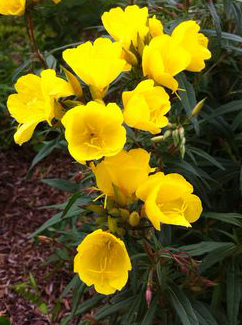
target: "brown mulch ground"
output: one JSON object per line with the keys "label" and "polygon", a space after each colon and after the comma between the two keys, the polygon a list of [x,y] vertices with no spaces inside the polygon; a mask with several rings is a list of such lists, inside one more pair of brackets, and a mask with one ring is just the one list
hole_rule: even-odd
{"label": "brown mulch ground", "polygon": [[[38,207],[64,202],[68,195],[62,192],[49,187],[41,182],[41,179],[48,178],[57,178],[68,179],[71,173],[76,172],[77,168],[73,161],[69,155],[63,156],[63,152],[55,152],[36,167],[33,175],[30,180],[26,180],[26,175],[31,162],[35,154],[24,148],[15,147],[4,153],[0,153],[0,210],[1,214],[0,219],[0,316],[7,316],[10,320],[12,325],[41,325],[50,324],[49,320],[33,305],[13,291],[12,286],[20,282],[28,281],[30,272],[32,273],[36,281],[41,292],[41,296],[49,307],[53,307],[64,288],[74,274],[62,268],[60,273],[51,275],[47,281],[42,280],[54,270],[55,264],[44,265],[45,260],[52,254],[51,245],[44,243],[37,243],[28,237],[34,231],[53,215],[53,210],[39,210]],[[61,319],[70,309],[70,303],[67,298],[61,302],[61,310],[57,319],[53,324],[59,324]]]}

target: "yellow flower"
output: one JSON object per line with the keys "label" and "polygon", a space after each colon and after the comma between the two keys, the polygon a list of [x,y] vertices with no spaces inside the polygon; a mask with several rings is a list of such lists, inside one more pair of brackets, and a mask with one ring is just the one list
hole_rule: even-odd
{"label": "yellow flower", "polygon": [[208,39],[201,33],[199,33],[200,27],[196,22],[191,20],[191,21],[182,22],[175,28],[172,34],[172,38],[190,54],[191,60],[189,64],[186,69],[190,71],[197,72],[201,71],[205,66],[204,60],[207,60],[211,58],[211,53],[208,49]]}
{"label": "yellow flower", "polygon": [[42,70],[41,77],[31,74],[19,78],[15,86],[17,93],[9,96],[7,103],[8,109],[12,117],[15,118],[19,125],[18,129],[14,136],[15,142],[20,145],[30,139],[37,124],[43,121],[47,121],[51,127],[51,122],[54,117],[59,119],[63,116],[62,107],[55,101],[61,97],[66,97],[74,94],[73,89],[69,83],[57,77],[54,70]]}
{"label": "yellow flower", "polygon": [[174,78],[178,73],[186,69],[190,62],[191,58],[189,53],[180,46],[177,43],[171,36],[167,35],[162,35],[156,37],[152,39],[149,45],[145,46],[143,53],[142,63],[144,76],[148,76],[149,78],[153,79],[158,83],[166,87],[172,89],[174,93],[178,87],[178,82]]}
{"label": "yellow flower", "polygon": [[116,79],[125,68],[127,62],[122,57],[122,48],[120,43],[114,42],[106,38],[97,38],[93,44],[91,42],[87,42],[73,49],[68,49],[63,52],[63,58],[73,70],[90,88],[94,99],[102,99],[105,95],[108,89],[109,84]]}
{"label": "yellow flower", "polygon": [[155,15],[151,18],[149,18],[149,31],[152,37],[154,37],[158,36],[163,35],[163,26],[160,20],[157,19]]}
{"label": "yellow flower", "polygon": [[160,230],[160,223],[191,227],[190,223],[195,222],[200,216],[202,212],[202,205],[200,200],[196,195],[192,194],[193,188],[191,184],[186,181],[184,177],[178,174],[171,174],[165,175],[160,172],[153,175],[149,176],[148,180],[140,185],[135,193],[141,200],[145,202],[145,211],[147,216],[157,230]]}
{"label": "yellow flower", "polygon": [[63,118],[62,122],[66,129],[65,131],[65,135],[70,153],[77,161],[81,163],[87,160],[99,159],[105,156],[113,156],[122,150],[126,141],[126,129],[122,126],[123,120],[123,116],[119,107],[114,103],[110,103],[106,106],[98,102],[91,101],[85,106],[77,106],[68,111]]}
{"label": "yellow flower", "polygon": [[56,4],[57,4],[62,0],[51,0]]}
{"label": "yellow flower", "polygon": [[88,235],[85,238],[77,248],[78,253],[74,260],[74,272],[78,273],[81,280],[89,286],[94,285],[96,292],[107,295],[112,294],[117,290],[121,290],[125,285],[128,279],[128,273],[132,268],[131,264],[124,242],[113,235],[99,229]]}
{"label": "yellow flower", "polygon": [[164,116],[170,109],[170,103],[168,95],[163,88],[158,86],[154,86],[154,80],[146,80],[139,83],[137,87],[132,91],[124,92],[122,96],[124,107],[124,119],[125,123],[131,127],[142,130],[151,132],[152,134],[156,134],[160,132],[162,127],[166,126],[168,123],[168,119]]}
{"label": "yellow flower", "polygon": [[24,13],[25,9],[26,0],[1,0],[0,3],[0,14],[5,15],[21,15]]}
{"label": "yellow flower", "polygon": [[140,149],[133,149],[128,152],[124,150],[112,157],[107,157],[100,163],[96,167],[92,166],[93,171],[95,175],[98,188],[107,196],[119,201],[119,197],[115,197],[115,193],[113,185],[115,185],[121,193],[121,194],[124,199],[122,203],[129,203],[136,200],[135,193],[139,185],[143,182],[148,178],[148,175],[153,169],[149,166],[150,154],[143,149],[139,148]]}
{"label": "yellow flower", "polygon": [[149,30],[147,25],[148,15],[148,9],[145,7],[141,9],[136,5],[127,6],[124,11],[119,7],[111,9],[109,12],[105,12],[102,16],[102,21],[104,26],[107,31],[112,37],[115,40],[121,42],[123,47],[127,50],[130,48],[131,42],[136,48],[138,45],[138,36],[143,41]]}

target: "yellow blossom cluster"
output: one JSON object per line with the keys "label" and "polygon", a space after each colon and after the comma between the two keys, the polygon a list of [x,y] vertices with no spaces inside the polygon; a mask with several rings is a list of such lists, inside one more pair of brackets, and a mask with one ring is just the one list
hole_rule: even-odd
{"label": "yellow blossom cluster", "polygon": [[[51,126],[58,121],[65,130],[65,136],[70,154],[80,163],[91,161],[90,167],[96,179],[97,188],[105,198],[104,209],[107,203],[113,203],[113,212],[123,220],[123,227],[137,226],[141,217],[150,222],[156,230],[160,230],[162,224],[178,225],[188,227],[200,217],[202,210],[201,200],[193,193],[193,187],[184,177],[175,173],[166,175],[150,167],[150,153],[143,149],[125,150],[127,127],[155,134],[160,133],[162,128],[168,125],[168,119],[165,115],[169,112],[171,107],[169,89],[176,93],[179,86],[175,76],[183,70],[198,72],[205,67],[204,61],[211,57],[207,38],[199,32],[200,26],[194,21],[186,21],[179,24],[170,35],[165,34],[162,24],[155,16],[149,17],[148,8],[143,8],[133,5],[123,9],[115,8],[103,14],[102,19],[103,25],[114,41],[100,37],[92,43],[88,41],[75,48],[66,49],[63,53],[63,59],[76,75],[64,69],[67,81],[56,76],[55,70],[43,70],[40,77],[31,74],[21,77],[15,85],[17,94],[10,95],[7,105],[10,113],[19,124],[14,140],[20,145],[30,139],[38,123],[45,121]],[[124,242],[109,232],[117,233],[121,238],[124,230],[117,227],[114,220],[109,216],[108,223],[108,231],[97,230],[87,236],[78,247],[78,253],[74,262],[74,270],[87,285],[94,285],[97,292],[111,294],[123,288],[127,281],[131,263]],[[110,102],[106,99],[110,86],[130,70],[142,72],[143,76],[133,88],[122,93],[122,108],[115,102]],[[66,103],[69,96],[75,97],[74,104],[68,111]],[[79,80],[83,83],[91,98],[86,99]],[[138,211],[130,207],[135,205],[140,207]]]}

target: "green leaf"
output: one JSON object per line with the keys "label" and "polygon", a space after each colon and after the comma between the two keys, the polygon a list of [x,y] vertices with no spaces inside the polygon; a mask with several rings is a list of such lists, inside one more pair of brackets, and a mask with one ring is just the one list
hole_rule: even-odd
{"label": "green leaf", "polygon": [[240,227],[242,227],[242,215],[237,213],[223,213],[211,212],[207,212],[202,214],[202,217],[204,217],[207,219],[213,219],[226,223],[234,225]]}
{"label": "green leaf", "polygon": [[[242,37],[238,35],[232,34],[233,33],[222,32],[221,35],[222,38],[224,39],[242,43]],[[217,36],[217,32],[213,30],[203,29],[202,32],[210,36]]]}
{"label": "green leaf", "polygon": [[84,210],[76,207],[73,210],[72,207],[63,219],[62,216],[62,212],[60,212],[55,215],[50,219],[45,222],[41,227],[32,234],[31,233],[31,237],[33,237],[37,235],[45,230],[50,227],[51,227],[56,224],[60,222],[62,222],[67,219],[81,214]]}
{"label": "green leaf", "polygon": [[197,244],[193,244],[179,247],[180,252],[181,251],[184,251],[188,253],[192,256],[198,256],[202,255],[206,253],[209,253],[219,248],[224,249],[231,245],[231,243],[229,242],[225,242],[203,241]]}
{"label": "green leaf", "polygon": [[217,321],[215,319],[212,315],[209,310],[202,302],[195,300],[191,300],[192,306],[196,315],[200,325],[218,325]]}
{"label": "green leaf", "polygon": [[3,316],[0,316],[0,325],[10,325],[10,321],[7,317]]}
{"label": "green leaf", "polygon": [[217,34],[219,40],[221,39],[221,35],[222,35],[220,19],[218,15],[215,7],[213,1],[207,1],[208,7],[210,12],[213,19],[214,24]]}
{"label": "green leaf", "polygon": [[194,311],[190,302],[185,294],[181,291],[179,287],[173,284],[171,284],[167,289],[168,298],[179,319],[183,325],[199,325],[196,315]]}
{"label": "green leaf", "polygon": [[156,295],[153,299],[151,304],[146,313],[141,323],[139,324],[142,325],[152,325],[153,323],[154,318],[156,310],[158,306],[158,295]]}
{"label": "green leaf", "polygon": [[[181,99],[181,102],[184,109],[188,117],[191,117],[192,112],[197,103],[195,92],[193,86],[190,82],[188,82],[185,76],[185,74],[181,73],[179,73],[176,77],[177,80],[179,84],[179,88],[183,89],[182,90],[178,92]],[[197,132],[199,131],[199,125],[197,121],[197,117],[196,116],[191,118],[191,122],[193,123],[194,127]]]}
{"label": "green leaf", "polygon": [[86,284],[80,281],[80,282],[76,284],[75,289],[73,295],[72,303],[72,307],[71,316],[73,317],[77,315],[77,310],[78,306],[86,288]]}
{"label": "green leaf", "polygon": [[68,205],[66,205],[61,217],[62,218],[67,214],[70,209],[77,200],[77,199],[81,197],[82,194],[80,192],[76,192],[69,200],[67,204]]}
{"label": "green leaf", "polygon": [[227,300],[227,311],[229,323],[231,325],[237,325],[239,320],[239,314],[240,304],[242,296],[242,292],[241,271],[240,267],[236,262],[235,260],[232,260],[227,270],[227,279],[226,284],[227,290],[226,288],[227,294],[226,296]]}
{"label": "green leaf", "polygon": [[69,283],[61,294],[60,297],[60,299],[64,298],[70,291],[73,287],[78,287],[76,286],[80,285],[81,282],[78,275],[76,274],[73,278]]}
{"label": "green leaf", "polygon": [[234,251],[236,247],[234,243],[227,243],[227,244],[214,250],[210,253],[204,258],[200,267],[200,271],[201,273],[203,272],[215,264],[221,261],[232,254]]}
{"label": "green leaf", "polygon": [[59,190],[65,191],[68,192],[73,193],[77,192],[80,188],[80,184],[73,183],[67,180],[57,179],[43,179],[42,182],[50,186]]}
{"label": "green leaf", "polygon": [[29,178],[31,172],[34,166],[46,157],[57,147],[60,140],[60,136],[59,135],[56,139],[46,142],[44,142],[44,146],[42,148],[35,157],[32,162],[27,175],[26,177]]}
{"label": "green leaf", "polygon": [[125,325],[129,323],[130,323],[134,322],[137,316],[137,313],[139,309],[141,301],[142,296],[140,293],[130,306],[129,310],[126,312],[124,318],[122,320],[122,324]]}
{"label": "green leaf", "polygon": [[188,150],[201,157],[208,161],[212,164],[221,169],[221,170],[225,170],[225,168],[214,158],[206,152],[198,148],[191,147],[187,147],[186,150]]}
{"label": "green leaf", "polygon": [[137,297],[136,295],[135,295],[113,305],[107,305],[100,309],[94,316],[94,318],[98,321],[107,317],[114,313],[118,312],[124,309],[128,309],[133,302]]}
{"label": "green leaf", "polygon": [[99,294],[95,294],[95,296],[87,300],[83,303],[82,303],[80,307],[76,310],[75,315],[79,315],[84,313],[85,312],[86,312],[95,306],[102,300],[105,298],[104,296]]}

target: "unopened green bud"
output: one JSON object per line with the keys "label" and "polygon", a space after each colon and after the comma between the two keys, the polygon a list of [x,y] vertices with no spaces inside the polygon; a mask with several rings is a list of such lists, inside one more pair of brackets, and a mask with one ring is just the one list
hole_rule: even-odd
{"label": "unopened green bud", "polygon": [[95,213],[98,215],[104,215],[106,214],[105,210],[102,206],[98,205],[90,205],[86,206],[86,209]]}
{"label": "unopened green bud", "polygon": [[185,154],[185,150],[186,150],[184,145],[183,144],[180,148],[180,153],[182,160],[184,158]]}
{"label": "unopened green bud", "polygon": [[163,141],[164,140],[164,136],[163,135],[159,135],[161,136],[158,136],[151,138],[151,141],[155,143],[158,143]]}
{"label": "unopened green bud", "polygon": [[107,221],[106,217],[100,217],[95,220],[97,224],[101,224]]}
{"label": "unopened green bud", "polygon": [[117,230],[117,221],[110,216],[108,216],[108,224],[109,230],[113,233],[115,233]]}
{"label": "unopened green bud", "polygon": [[121,228],[117,228],[117,231],[116,231],[119,237],[120,236],[121,237],[125,235],[125,229]]}
{"label": "unopened green bud", "polygon": [[177,147],[179,143],[180,139],[179,135],[179,131],[177,129],[173,131],[172,134],[173,139],[175,147]]}
{"label": "unopened green bud", "polygon": [[179,134],[179,135],[181,139],[184,137],[185,131],[184,133],[184,129],[181,125],[181,128],[180,126],[178,130]]}
{"label": "unopened green bud", "polygon": [[101,91],[97,88],[94,86],[90,85],[89,87],[93,100],[99,100],[97,99],[101,100],[106,94],[107,93],[108,87],[105,88]]}
{"label": "unopened green bud", "polygon": [[128,210],[126,209],[118,209],[120,210],[120,214],[123,221],[127,221],[129,218],[130,214]]}
{"label": "unopened green bud", "polygon": [[138,226],[140,219],[139,213],[135,211],[131,213],[129,218],[129,222],[132,227],[134,227]]}
{"label": "unopened green bud", "polygon": [[191,114],[191,117],[198,115],[201,110],[203,107],[207,98],[206,96],[205,98],[198,102],[196,106],[194,108]]}
{"label": "unopened green bud", "polygon": [[165,132],[163,136],[164,140],[168,138],[171,134],[171,132],[172,131],[169,130],[165,131]]}
{"label": "unopened green bud", "polygon": [[109,197],[107,198],[106,207],[108,211],[115,207],[115,202],[111,199]]}
{"label": "unopened green bud", "polygon": [[141,56],[142,56],[144,48],[144,42],[141,38],[138,32],[137,34],[137,39],[138,51]]}
{"label": "unopened green bud", "polygon": [[127,63],[128,63],[133,66],[137,66],[138,65],[138,61],[135,55],[136,54],[134,54],[130,51],[125,49],[124,47],[123,49],[124,57]]}
{"label": "unopened green bud", "polygon": [[121,191],[116,185],[112,184],[113,185],[114,195],[115,193],[115,198],[119,205],[120,204],[122,206],[124,206],[126,202],[126,198]]}
{"label": "unopened green bud", "polygon": [[116,208],[111,208],[113,209],[109,210],[109,214],[114,217],[116,217],[120,216],[120,213],[118,209]]}

